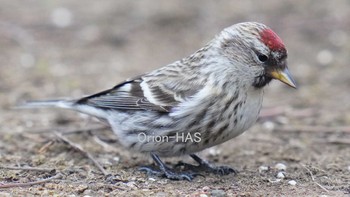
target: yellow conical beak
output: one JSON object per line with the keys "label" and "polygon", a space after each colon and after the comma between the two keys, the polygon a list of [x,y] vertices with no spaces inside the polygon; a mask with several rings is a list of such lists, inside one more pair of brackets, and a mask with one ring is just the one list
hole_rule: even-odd
{"label": "yellow conical beak", "polygon": [[280,81],[294,88],[296,88],[296,83],[291,74],[290,74],[288,69],[286,68],[283,70],[274,70],[269,73],[271,77]]}

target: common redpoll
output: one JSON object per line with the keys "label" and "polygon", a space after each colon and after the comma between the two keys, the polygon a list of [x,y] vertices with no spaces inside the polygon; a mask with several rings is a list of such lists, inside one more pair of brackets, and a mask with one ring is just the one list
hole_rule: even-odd
{"label": "common redpoll", "polygon": [[272,79],[277,79],[292,87],[297,87],[287,68],[287,51],[283,42],[271,29],[262,24],[254,22],[246,22],[234,25],[225,29],[205,46],[189,56],[158,69],[134,78],[125,81],[108,90],[89,96],[78,99],[27,102],[24,107],[51,107],[66,108],[94,116],[104,121],[108,122],[121,144],[128,149],[150,154],[159,168],[158,170],[147,167],[140,168],[151,174],[160,175],[170,179],[178,180],[183,179],[192,180],[195,174],[190,171],[178,172],[168,167],[160,160],[159,156],[175,156],[188,154],[200,164],[196,167],[213,173],[224,174],[235,172],[232,168],[221,166],[214,166],[199,158],[195,153],[204,149],[220,144],[241,134],[255,123],[262,105],[263,89]]}

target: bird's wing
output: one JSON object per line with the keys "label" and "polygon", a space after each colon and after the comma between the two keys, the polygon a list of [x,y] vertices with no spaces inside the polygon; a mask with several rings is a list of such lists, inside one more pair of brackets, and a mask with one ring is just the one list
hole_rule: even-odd
{"label": "bird's wing", "polygon": [[85,104],[99,108],[115,110],[149,110],[167,113],[172,108],[176,106],[193,95],[200,89],[199,85],[195,86],[192,77],[187,75],[183,76],[175,75],[159,75],[147,74],[149,75],[144,75],[131,80],[126,81],[117,85],[111,89],[83,98],[77,101],[78,104]]}

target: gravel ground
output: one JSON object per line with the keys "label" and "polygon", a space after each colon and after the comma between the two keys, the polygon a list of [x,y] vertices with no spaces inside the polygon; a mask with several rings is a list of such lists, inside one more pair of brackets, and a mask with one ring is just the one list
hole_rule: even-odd
{"label": "gravel ground", "polygon": [[[331,1],[285,1],[269,0],[258,3],[254,1],[208,1],[204,0],[184,1],[142,1],[114,0],[97,1],[87,0],[36,1],[0,0],[0,70],[0,196],[300,196],[345,196],[350,194],[350,112],[349,76],[350,24],[350,4],[347,0]],[[300,87],[296,91],[278,82],[274,82],[267,88],[262,116],[256,125],[241,136],[219,146],[204,151],[199,154],[211,162],[232,166],[240,171],[238,175],[219,176],[206,174],[191,181],[171,181],[156,177],[148,177],[137,169],[139,165],[153,164],[149,156],[129,152],[120,145],[109,129],[93,129],[102,126],[98,121],[70,111],[46,109],[34,110],[13,110],[13,106],[24,100],[63,97],[78,97],[112,87],[126,78],[154,69],[190,54],[202,46],[224,27],[243,21],[260,21],[271,27],[282,37],[289,51],[289,67]],[[88,156],[59,139],[55,133],[68,132],[64,137],[81,147],[95,159],[111,176],[105,177]],[[173,165],[180,161],[191,161],[188,157],[164,159],[168,164]],[[18,188],[14,183],[33,183]],[[14,166],[21,169],[8,169]]]}

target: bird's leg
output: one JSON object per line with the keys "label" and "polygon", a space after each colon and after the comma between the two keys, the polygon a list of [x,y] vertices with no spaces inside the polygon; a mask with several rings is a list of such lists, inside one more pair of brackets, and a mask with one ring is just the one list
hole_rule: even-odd
{"label": "bird's leg", "polygon": [[190,156],[200,165],[195,165],[184,163],[180,163],[177,165],[183,166],[187,169],[195,171],[205,171],[211,173],[222,175],[227,175],[232,173],[237,174],[238,172],[238,171],[230,167],[226,166],[217,166],[213,165],[202,159],[198,156],[195,154],[190,154]]}
{"label": "bird's leg", "polygon": [[164,164],[156,154],[152,153],[151,152],[151,156],[159,168],[159,170],[155,169],[152,168],[147,166],[139,168],[139,170],[144,171],[146,171],[148,175],[162,176],[172,180],[186,180],[191,181],[197,174],[190,172],[183,172],[181,173],[175,172]]}

